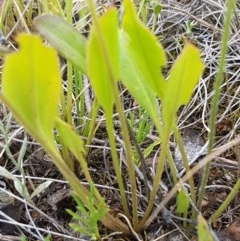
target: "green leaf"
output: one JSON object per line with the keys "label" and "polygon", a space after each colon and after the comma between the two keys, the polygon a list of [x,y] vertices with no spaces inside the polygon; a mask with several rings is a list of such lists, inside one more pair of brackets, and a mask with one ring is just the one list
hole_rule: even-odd
{"label": "green leaf", "polygon": [[162,7],[159,3],[155,3],[154,2],[153,11],[156,16],[159,14],[160,14],[161,10],[162,12]]}
{"label": "green leaf", "polygon": [[54,122],[54,118],[58,115],[58,106],[60,95],[60,86],[61,80],[57,53],[52,49],[43,45],[39,36],[33,35],[22,34],[18,36],[17,41],[19,42],[20,48],[19,52],[8,55],[5,60],[2,79],[2,89],[3,93],[2,98],[19,122],[24,125],[29,132],[36,137],[42,136],[48,141],[53,143],[53,137],[52,130]]}
{"label": "green leaf", "polygon": [[122,25],[122,29],[126,34],[126,38],[125,36],[127,50],[131,60],[136,64],[141,72],[143,80],[148,83],[154,92],[161,96],[163,95],[164,79],[161,73],[161,68],[166,64],[166,60],[164,52],[162,47],[156,38],[151,32],[151,31],[144,26],[139,20],[135,11],[133,3],[129,0],[124,0],[124,9]]}
{"label": "green leaf", "polygon": [[85,153],[84,144],[82,140],[79,135],[75,133],[71,126],[69,125],[65,122],[58,118],[56,118],[55,121],[55,126],[63,142],[64,146],[68,148],[77,159],[81,162],[83,161],[84,165],[86,165],[86,162],[83,156]]}
{"label": "green leaf", "polygon": [[87,164],[85,156],[85,153],[84,144],[80,136],[76,133],[74,131],[70,125],[63,121],[59,118],[55,118],[55,126],[58,132],[61,139],[63,145],[75,156],[77,160],[80,164],[83,172],[86,178],[89,183],[92,183],[92,181]]}
{"label": "green leaf", "polygon": [[112,111],[114,101],[114,97],[112,89],[119,76],[119,48],[118,33],[117,10],[113,8],[107,11],[92,28],[89,39],[87,60],[89,76],[90,76],[90,81],[100,105],[104,108],[106,112],[111,113]]}
{"label": "green leaf", "polygon": [[198,237],[198,241],[214,241],[214,240],[209,229],[208,225],[206,221],[200,213],[198,216],[198,224],[197,229]]}
{"label": "green leaf", "polygon": [[148,85],[143,76],[141,70],[135,62],[131,59],[127,49],[126,46],[126,39],[127,37],[123,31],[120,31],[120,78],[123,83],[128,89],[131,94],[136,100],[148,113],[151,117],[155,124],[160,122],[159,121],[159,117],[157,109],[157,103],[156,96],[154,92],[150,86]]}
{"label": "green leaf", "polygon": [[177,207],[176,212],[179,213],[183,213],[187,212],[189,205],[189,198],[186,194],[184,190],[181,189],[178,194],[177,197]]}
{"label": "green leaf", "polygon": [[87,74],[86,59],[86,46],[87,42],[85,38],[65,20],[59,17],[48,15],[44,15],[34,19],[34,24],[39,33],[41,33],[53,46],[59,53],[70,61],[76,66],[80,68],[83,73]]}
{"label": "green leaf", "polygon": [[194,89],[199,79],[204,67],[203,63],[200,58],[200,52],[196,47],[191,44],[187,44],[180,55],[175,62],[170,72],[168,80],[165,84],[164,91],[164,95],[161,99],[163,108],[162,112],[164,125],[172,126],[172,124],[175,120],[176,113],[178,109],[181,105],[187,104],[190,99]]}

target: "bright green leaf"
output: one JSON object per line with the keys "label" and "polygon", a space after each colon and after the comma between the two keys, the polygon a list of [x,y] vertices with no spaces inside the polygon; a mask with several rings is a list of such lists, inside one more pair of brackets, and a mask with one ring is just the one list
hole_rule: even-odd
{"label": "bright green leaf", "polygon": [[107,11],[99,20],[98,24],[93,26],[90,34],[88,48],[88,54],[87,58],[88,70],[90,78],[90,81],[100,105],[102,105],[106,112],[111,113],[112,111],[114,100],[112,89],[113,89],[114,81],[117,81],[119,73],[119,50],[118,33],[117,10],[113,8]]}
{"label": "bright green leaf", "polygon": [[[66,123],[60,119],[58,117],[55,121],[55,126],[59,134],[60,135],[64,145],[65,146],[68,148],[79,161],[83,160],[83,156],[85,153],[84,144],[82,140],[78,134],[74,132],[74,131],[71,126]],[[86,163],[85,159],[84,158],[84,163]]]}
{"label": "bright green leaf", "polygon": [[181,105],[187,104],[190,99],[194,89],[198,81],[203,70],[204,66],[200,58],[200,52],[196,47],[191,44],[187,44],[180,55],[175,62],[172,68],[167,82],[165,83],[164,94],[163,98],[161,98],[163,107],[162,113],[163,117],[164,125],[172,126],[172,124],[175,120],[176,113],[178,109]]}
{"label": "bright green leaf", "polygon": [[209,229],[208,225],[206,221],[200,213],[198,216],[198,224],[197,229],[198,237],[198,241],[214,241],[214,240]]}
{"label": "bright green leaf", "polygon": [[76,158],[79,162],[84,173],[90,184],[91,182],[91,178],[88,169],[87,163],[85,157],[85,153],[84,144],[82,140],[78,134],[74,132],[74,131],[70,125],[63,121],[59,118],[56,118],[55,122],[55,126],[61,139],[63,144]]}
{"label": "bright green leaf", "polygon": [[126,47],[126,38],[127,38],[126,34],[122,31],[120,31],[120,78],[125,86],[126,86],[131,94],[136,100],[148,113],[151,117],[155,124],[159,123],[159,117],[157,107],[157,103],[156,96],[154,92],[144,79],[141,70],[137,64],[133,61],[131,59],[129,55],[128,51]]}
{"label": "bright green leaf", "polygon": [[166,64],[166,60],[163,49],[159,42],[149,29],[142,24],[138,18],[133,5],[132,1],[128,0],[124,0],[124,8],[122,26],[122,30],[127,34],[126,41],[126,46],[128,50],[128,53],[132,61],[137,65],[139,70],[141,70],[142,78],[149,84],[153,91],[161,97],[163,94],[164,83],[164,79],[161,73],[161,68]]}
{"label": "bright green leaf", "polygon": [[44,15],[34,19],[34,24],[39,33],[41,33],[61,54],[75,65],[75,66],[79,67],[82,72],[86,74],[87,73],[86,60],[86,46],[87,42],[85,38],[65,20],[59,17],[48,15]]}
{"label": "bright green leaf", "polygon": [[187,212],[189,205],[189,198],[186,194],[184,190],[180,190],[177,196],[177,208],[176,212],[179,213],[183,213]]}
{"label": "bright green leaf", "polygon": [[24,125],[31,134],[35,133],[35,136],[45,136],[45,139],[53,142],[52,127],[53,129],[54,119],[58,114],[58,106],[60,94],[60,86],[61,80],[57,53],[52,49],[43,45],[39,36],[33,35],[21,34],[17,39],[20,46],[19,52],[11,54],[6,57],[3,70],[2,83],[3,99],[20,123]]}

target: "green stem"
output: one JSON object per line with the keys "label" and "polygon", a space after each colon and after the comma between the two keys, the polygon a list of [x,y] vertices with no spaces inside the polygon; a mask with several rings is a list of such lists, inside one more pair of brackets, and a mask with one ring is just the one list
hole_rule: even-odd
{"label": "green stem", "polygon": [[174,159],[173,161],[172,155],[169,149],[167,151],[167,159],[171,174],[172,174],[173,183],[174,185],[178,182],[178,178],[176,172],[176,168],[174,164]]}
{"label": "green stem", "polygon": [[[179,148],[182,158],[183,163],[186,170],[186,172],[188,172],[190,171],[189,160],[187,158],[182,141],[178,128],[177,128],[175,124],[174,129],[174,133],[176,140],[176,142]],[[195,205],[196,205],[196,196],[195,187],[192,175],[189,179],[190,191],[192,200]],[[194,209],[192,209],[192,219],[193,221],[196,217]]]}
{"label": "green stem", "polygon": [[[49,146],[48,144],[49,142],[40,138],[39,142],[51,157],[54,163],[60,171],[64,177],[69,183],[75,192],[80,198],[86,207],[89,207],[89,200],[88,195],[89,197],[89,192],[69,168],[63,160],[57,151]],[[103,223],[108,227],[113,230],[119,231],[120,230],[124,232],[125,233],[129,233],[128,227],[122,223],[119,219],[114,218],[111,214],[107,213],[102,220]],[[106,203],[104,208],[107,208]]]}
{"label": "green stem", "polygon": [[[67,116],[67,122],[69,125],[73,125],[72,118],[72,102],[73,84],[73,68],[71,63],[69,62],[71,61],[67,61],[67,104],[66,108]],[[73,2],[72,0],[68,0],[67,2],[66,0],[66,16],[67,20],[71,25],[72,21],[72,12]]]}
{"label": "green stem", "polygon": [[[113,93],[114,98],[117,112],[118,112],[123,138],[123,140],[125,144],[126,160],[127,160],[129,180],[131,186],[133,214],[132,216],[133,220],[133,228],[135,229],[137,225],[138,220],[137,207],[137,200],[136,183],[134,165],[132,158],[131,146],[128,133],[128,130],[124,113],[122,107],[121,101],[119,95],[117,86],[117,82],[114,78],[112,74],[113,72],[111,63],[110,63],[108,55],[106,49],[105,44],[99,23],[98,17],[92,0],[87,0],[92,16],[92,18],[96,28],[98,38],[104,54],[105,59],[105,63],[109,72],[111,88]],[[112,120],[112,116],[108,113],[105,113],[107,119],[110,118],[107,122],[107,127],[108,125],[108,121]],[[120,171],[118,166],[115,170],[117,175],[120,175]],[[124,199],[123,201],[123,205],[125,206],[124,202],[126,201]],[[130,214],[127,211],[126,215]]]}
{"label": "green stem", "polygon": [[121,198],[121,200],[123,207],[124,212],[128,218],[130,218],[130,214],[126,197],[125,190],[123,182],[123,180],[120,168],[119,162],[116,145],[115,141],[113,123],[112,116],[107,117],[106,115],[106,123],[109,140],[109,141],[111,148],[111,154],[114,168],[116,175],[117,180],[120,192]]}
{"label": "green stem", "polygon": [[68,62],[67,60],[67,104],[66,108],[67,116],[67,123],[72,126],[73,125],[72,118],[72,100],[73,86],[73,82],[72,78],[73,78],[72,70],[73,72],[72,65],[69,60]]}
{"label": "green stem", "polygon": [[[73,66],[74,80],[74,87],[73,92],[75,100],[74,99],[74,104],[76,109],[76,113],[77,117],[78,117],[76,121],[77,121],[77,127],[81,126],[83,124],[83,120],[82,119],[84,115],[84,99],[82,91],[83,89],[83,84],[81,72],[76,66]],[[77,132],[78,134],[82,134],[78,128]]]}
{"label": "green stem", "polygon": [[[234,10],[236,3],[235,5],[235,0],[228,0],[227,3],[227,8],[225,20],[223,29],[223,33],[221,47],[221,56],[219,62],[219,64],[214,86],[214,92],[215,92],[212,99],[209,124],[210,129],[209,136],[208,155],[212,152],[214,144],[215,131],[215,125],[217,114],[218,108],[218,104],[220,93],[220,87],[222,83],[224,74],[224,68],[226,60],[227,53],[228,47],[228,42],[230,34],[231,26],[232,11]],[[207,163],[204,169],[201,183],[199,193],[197,205],[200,211],[202,204],[203,196],[205,189],[205,187],[207,183],[210,170],[210,163]]]}
{"label": "green stem", "polygon": [[[43,10],[43,12],[49,14],[48,1],[46,0],[42,0]],[[41,9],[41,8],[40,7],[40,9]]]}
{"label": "green stem", "polygon": [[7,15],[10,10],[10,6],[11,0],[6,0],[5,2],[4,0],[2,7],[0,9],[0,30],[3,31],[4,31],[4,23]]}
{"label": "green stem", "polygon": [[137,196],[136,179],[135,174],[134,163],[132,157],[133,157],[132,152],[131,145],[128,132],[127,121],[125,117],[120,99],[118,93],[115,93],[115,100],[116,108],[118,112],[119,116],[119,119],[121,127],[125,150],[126,155],[126,159],[128,167],[128,171],[129,179],[131,187],[132,201],[132,206],[133,212],[132,210],[133,216],[132,214],[133,222],[133,226],[134,230],[137,226],[138,220],[138,215],[137,208],[138,210]]}
{"label": "green stem", "polygon": [[211,216],[209,219],[210,222],[214,222],[214,220],[215,220],[219,217],[229,204],[234,198],[235,197],[237,193],[240,188],[240,179],[239,179],[229,194],[225,200],[220,206]]}
{"label": "green stem", "polygon": [[160,155],[157,161],[157,167],[155,177],[154,176],[152,191],[151,191],[149,200],[147,208],[144,215],[142,219],[139,223],[137,227],[137,232],[139,232],[145,224],[152,210],[156,195],[159,188],[159,183],[161,179],[163,171],[166,158],[166,153],[167,155],[169,137],[170,129],[170,125],[169,125],[163,130],[162,141],[161,150]]}
{"label": "green stem", "polygon": [[[83,136],[87,136],[86,146],[90,145],[90,144],[92,141],[92,139],[94,136],[95,131],[96,127],[96,121],[99,108],[99,105],[96,99],[95,98],[92,104],[91,111],[89,114],[89,117],[90,121],[87,121],[87,123],[85,127],[84,128]],[[88,147],[86,147],[86,151],[88,152]]]}

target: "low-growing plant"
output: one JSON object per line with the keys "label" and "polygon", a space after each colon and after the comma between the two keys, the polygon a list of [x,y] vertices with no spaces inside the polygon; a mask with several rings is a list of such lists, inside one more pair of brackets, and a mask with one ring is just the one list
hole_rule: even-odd
{"label": "low-growing plant", "polygon": [[[109,8],[101,17],[97,16],[93,1],[88,1],[93,23],[88,40],[76,31],[67,21],[62,18],[47,15],[36,18],[34,22],[36,28],[61,55],[68,60],[68,86],[66,104],[61,86],[61,78],[57,52],[53,49],[44,45],[38,35],[20,34],[17,39],[20,46],[19,52],[10,54],[6,57],[3,71],[1,99],[13,113],[15,117],[42,146],[65,178],[70,184],[79,202],[78,205],[86,217],[101,206],[103,210],[107,210],[105,214],[98,217],[106,227],[112,230],[121,232],[128,235],[140,232],[154,220],[154,204],[164,169],[165,159],[168,162],[174,182],[175,187],[166,200],[178,193],[176,211],[186,217],[190,206],[193,220],[197,217],[198,211],[195,204],[202,202],[202,194],[205,187],[208,170],[207,166],[204,177],[204,183],[201,187],[200,197],[198,201],[194,184],[191,178],[194,172],[190,168],[184,152],[184,148],[180,148],[187,173],[183,179],[178,179],[177,172],[168,147],[171,133],[175,135],[178,143],[181,147],[181,138],[176,123],[176,115],[180,106],[187,104],[200,77],[204,67],[200,57],[200,52],[192,43],[186,43],[182,52],[173,65],[167,77],[163,76],[160,69],[166,65],[166,59],[163,48],[152,33],[141,22],[138,17],[133,4],[130,0],[123,0],[123,12],[119,28],[119,17],[116,8]],[[73,92],[72,69],[78,73],[78,82],[83,73],[88,78],[97,100],[93,101],[91,113],[92,118],[87,129],[89,133],[84,132],[89,142],[94,133],[96,114],[100,105],[104,112],[111,153],[123,211],[113,215],[109,206],[105,203],[94,183],[88,169],[86,157],[87,149],[80,135],[74,130],[75,126],[72,119],[72,110],[71,96]],[[159,135],[159,142],[161,149],[147,203],[143,215],[139,216],[136,176],[133,150],[127,120],[119,94],[118,84],[119,80],[125,86],[150,117]],[[131,207],[129,203],[124,183],[126,176],[123,177],[118,154],[116,150],[113,116],[114,110],[117,113],[123,140],[127,170],[127,177],[131,190]],[[80,181],[76,175],[76,159],[91,188],[89,191]],[[205,221],[198,214],[199,226],[199,236],[203,237]],[[100,238],[98,231],[85,228],[86,233],[90,235],[95,232],[95,238]],[[183,185],[183,181],[189,181],[191,197],[186,191]],[[229,1],[228,16],[229,18],[235,1]],[[156,97],[161,101],[161,109],[157,106]],[[149,180],[145,180],[145,188],[148,189]],[[160,202],[158,212],[164,207]],[[217,106],[216,99],[213,103],[213,109]],[[216,114],[213,110],[212,124]],[[212,151],[212,143],[209,149],[209,155]],[[56,145],[56,139],[60,145],[60,149]],[[69,153],[74,154],[74,161]],[[215,129],[211,124],[211,132]],[[78,96],[80,90],[75,91]],[[59,111],[60,102],[62,112]],[[86,221],[85,225],[92,225]],[[229,21],[225,26],[230,26]],[[95,225],[99,219],[95,219]],[[204,164],[211,160],[207,159]]]}
{"label": "low-growing plant", "polygon": [[73,219],[73,223],[70,223],[70,227],[76,232],[83,234],[90,237],[92,241],[93,240],[100,240],[101,238],[98,228],[98,223],[108,210],[105,206],[104,201],[104,199],[101,200],[97,206],[95,206],[94,199],[94,187],[90,185],[89,196],[89,202],[88,209],[86,209],[84,205],[81,201],[79,197],[74,194],[73,193],[74,201],[75,199],[77,206],[76,204],[77,211],[75,212],[67,208],[67,212],[71,215]]}

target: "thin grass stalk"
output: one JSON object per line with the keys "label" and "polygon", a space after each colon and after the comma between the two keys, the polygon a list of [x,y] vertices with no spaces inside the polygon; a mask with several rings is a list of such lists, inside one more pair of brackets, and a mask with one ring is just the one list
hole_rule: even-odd
{"label": "thin grass stalk", "polygon": [[154,34],[155,30],[157,21],[157,16],[154,12],[153,20],[151,30]]}
{"label": "thin grass stalk", "polygon": [[[221,47],[221,53],[217,72],[214,85],[214,92],[215,92],[213,96],[211,106],[209,123],[210,131],[208,137],[209,141],[208,150],[208,155],[212,152],[214,145],[215,132],[216,132],[215,126],[218,108],[218,103],[220,95],[220,87],[223,81],[225,62],[226,64],[226,59],[228,47],[228,42],[230,35],[231,25],[232,13],[235,8],[236,4],[236,0],[228,0],[226,4],[227,8],[223,29],[223,31]],[[204,195],[205,187],[207,183],[210,170],[210,163],[207,163],[205,167],[204,168],[202,179],[199,191],[199,193],[197,205],[200,211],[202,205],[203,195]]]}
{"label": "thin grass stalk", "polygon": [[[43,12],[45,13],[49,13],[48,0],[42,0]],[[39,0],[39,2],[40,2],[40,1]],[[41,9],[41,8],[40,7],[40,9]]]}
{"label": "thin grass stalk", "polygon": [[41,15],[42,11],[41,13],[42,8],[41,10],[41,4],[39,0],[37,2],[37,9],[38,15]]}
{"label": "thin grass stalk", "polygon": [[[24,133],[24,137],[23,142],[20,149],[19,155],[17,160],[18,164],[17,167],[20,172],[22,177],[21,176],[22,182],[22,184],[25,188],[27,185],[25,175],[24,169],[23,166],[23,161],[25,154],[26,156],[27,146],[28,148],[27,141],[27,137],[26,133]],[[29,193],[28,194],[29,196]]]}
{"label": "thin grass stalk", "polygon": [[[66,100],[65,95],[63,89],[61,89],[61,103],[63,120],[65,120],[68,124],[72,125],[72,104],[73,82],[72,77],[73,79],[72,72],[72,65],[68,60],[67,62],[67,98]],[[72,0],[68,0],[70,1],[67,1],[66,10],[67,11],[66,14],[67,21],[71,24],[72,20],[72,8],[71,10],[72,4]],[[43,1],[43,4],[44,8],[49,6],[45,6],[46,3],[47,5],[47,2]]]}
{"label": "thin grass stalk", "polygon": [[173,161],[172,155],[168,147],[167,154],[167,159],[170,170],[172,175],[173,182],[174,186],[178,181],[178,178],[176,172],[176,168],[174,164],[174,159]]}
{"label": "thin grass stalk", "polygon": [[220,206],[211,216],[209,219],[210,222],[214,222],[214,220],[216,220],[222,213],[227,207],[234,198],[235,197],[237,193],[240,188],[240,179],[239,179],[225,200]]}
{"label": "thin grass stalk", "polygon": [[[179,150],[181,154],[183,163],[186,170],[186,172],[188,172],[190,171],[189,160],[187,158],[182,141],[178,128],[175,125],[174,129],[174,133]],[[189,179],[189,183],[190,187],[191,198],[194,204],[196,205],[196,195],[194,181],[192,175]],[[193,221],[196,217],[196,214],[194,210],[192,208],[192,219]]]}
{"label": "thin grass stalk", "polygon": [[20,10],[21,14],[22,17],[24,15],[26,19],[26,20],[23,21],[26,23],[26,26],[31,26],[32,22],[32,17],[31,13],[32,7],[31,8],[32,2],[33,1],[29,1],[26,5],[22,2],[24,1],[19,0],[15,3],[17,4],[17,8]]}
{"label": "thin grass stalk", "polygon": [[60,98],[61,108],[61,115],[63,120],[66,121],[67,119],[67,113],[66,108],[65,97],[63,88],[61,88]]}
{"label": "thin grass stalk", "polygon": [[20,20],[20,21],[24,27],[26,32],[29,33],[30,33],[29,29],[25,20],[19,7],[19,4],[14,0],[13,2],[15,7],[18,14],[18,16]]}
{"label": "thin grass stalk", "polygon": [[[161,124],[160,121],[154,120],[154,123],[161,139],[161,151],[159,156],[157,160],[157,166],[156,175],[154,178],[154,184],[152,188],[152,190],[150,194],[148,205],[143,217],[139,223],[136,230],[138,232],[140,232],[144,226],[146,221],[147,221],[149,216],[152,211],[153,206],[154,202],[155,196],[158,190],[160,180],[163,172],[166,155],[168,156],[172,155],[169,153],[168,144],[170,129],[166,130]],[[166,131],[168,131],[168,134],[166,134]],[[171,159],[170,157],[169,160]]]}
{"label": "thin grass stalk", "polygon": [[140,19],[142,16],[142,20],[145,25],[147,22],[147,1],[145,0],[141,0],[143,1],[139,1],[141,2],[139,3],[138,2],[137,0],[135,4],[137,6],[139,4],[139,5],[138,12],[137,14]]}
{"label": "thin grass stalk", "polygon": [[106,117],[106,125],[108,134],[109,142],[111,149],[111,153],[114,169],[116,174],[116,178],[118,183],[121,199],[122,204],[125,215],[130,219],[131,216],[130,213],[128,206],[128,204],[125,192],[125,188],[123,182],[123,180],[120,168],[119,163],[118,155],[116,149],[117,151],[115,140],[113,124],[114,125],[111,115],[108,119],[108,117]]}
{"label": "thin grass stalk", "polygon": [[[9,145],[10,140],[11,142],[11,138],[9,138],[9,136],[12,120],[13,122],[12,114],[10,113],[7,119],[7,123],[5,125],[0,119],[0,132],[2,133],[4,142],[5,144],[3,147],[1,143],[1,148],[3,148],[3,150],[7,155],[8,157],[15,166],[19,165],[18,164],[12,154]],[[2,151],[1,154],[3,153]]]}
{"label": "thin grass stalk", "polygon": [[0,30],[2,30],[3,32],[4,26],[4,22],[8,12],[9,12],[9,8],[10,6],[11,0],[7,0],[3,2],[2,8],[0,8]]}
{"label": "thin grass stalk", "polygon": [[157,192],[159,188],[159,183],[161,179],[163,171],[167,153],[168,147],[169,136],[170,130],[170,126],[165,126],[167,127],[163,130],[162,141],[161,150],[160,155],[157,161],[157,166],[155,175],[153,181],[152,191],[151,191],[149,200],[148,205],[143,217],[139,223],[136,231],[139,232],[144,226],[151,212],[152,212],[153,206]]}
{"label": "thin grass stalk", "polygon": [[[67,116],[67,122],[69,125],[73,125],[72,118],[72,102],[73,84],[73,70],[72,63],[69,61],[67,61],[67,104],[66,108]],[[66,3],[66,18],[68,23],[72,24],[72,14],[73,2],[72,0],[68,0]]]}
{"label": "thin grass stalk", "polygon": [[25,6],[27,7],[27,11],[26,18],[27,16],[28,25],[31,26],[32,24],[33,9],[33,1],[30,1],[28,5],[29,6]]}
{"label": "thin grass stalk", "polygon": [[73,69],[72,65],[70,61],[67,61],[67,96],[66,107],[67,119],[67,123],[72,126],[73,125],[72,116],[72,106],[73,108],[72,102],[73,86],[73,72],[72,74]]}
{"label": "thin grass stalk", "polygon": [[226,144],[222,146],[217,150],[208,155],[196,165],[192,168],[191,168],[190,172],[187,172],[178,182],[168,193],[164,199],[159,203],[157,207],[152,213],[148,219],[145,223],[143,227],[146,228],[148,227],[159,214],[161,210],[163,210],[165,206],[175,195],[178,190],[182,187],[182,183],[183,183],[189,180],[189,178],[199,171],[202,167],[206,166],[206,164],[229,149],[235,145],[238,145],[240,142],[240,137],[236,137],[235,139]]}
{"label": "thin grass stalk", "polygon": [[54,5],[58,10],[59,12],[61,17],[64,18],[64,12],[62,8],[61,4],[59,0],[55,0],[55,4]]}
{"label": "thin grass stalk", "polygon": [[[90,121],[89,120],[84,128],[83,135],[83,136],[87,136],[86,146],[90,145],[91,142],[95,132],[96,122],[97,117],[99,108],[99,105],[96,99],[94,99],[91,109],[91,111],[89,115]],[[86,151],[88,151],[88,147],[86,147]]]}
{"label": "thin grass stalk", "polygon": [[[82,76],[81,72],[77,67],[73,66],[74,80],[74,93],[76,110],[77,120],[77,126],[81,126],[83,123],[84,112],[84,101],[83,90],[84,86],[83,85]],[[78,130],[77,130],[79,134],[81,134],[83,133]]]}
{"label": "thin grass stalk", "polygon": [[130,138],[127,125],[127,121],[123,111],[121,102],[118,94],[116,92],[116,103],[115,101],[117,111],[118,111],[120,123],[121,127],[125,150],[127,163],[128,165],[128,171],[129,179],[131,187],[132,201],[132,206],[133,212],[132,210],[133,216],[132,214],[133,222],[133,226],[134,230],[137,226],[138,220],[138,210],[137,193],[136,182],[135,171],[132,152],[130,140],[129,138]]}

